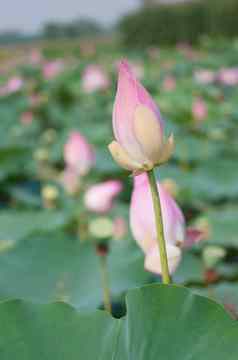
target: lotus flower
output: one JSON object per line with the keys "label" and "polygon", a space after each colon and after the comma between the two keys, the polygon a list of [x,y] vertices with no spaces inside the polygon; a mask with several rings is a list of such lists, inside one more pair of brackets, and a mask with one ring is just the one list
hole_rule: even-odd
{"label": "lotus flower", "polygon": [[110,180],[92,186],[86,191],[84,199],[85,204],[88,209],[89,210],[95,212],[95,213],[104,214],[111,210],[113,203],[114,200],[117,196],[122,190],[122,184],[120,181],[116,180]]}
{"label": "lotus flower", "polygon": [[23,80],[19,77],[14,77],[10,78],[7,84],[8,93],[13,93],[18,91],[22,88],[23,84]]}
{"label": "lotus flower", "polygon": [[66,167],[72,170],[80,176],[85,176],[89,171],[95,162],[95,155],[92,147],[82,135],[77,131],[73,131],[70,135],[68,140],[64,148],[64,156]]}
{"label": "lotus flower", "polygon": [[223,84],[229,86],[234,86],[238,84],[238,68],[236,67],[232,68],[225,68],[221,69],[219,73],[218,74],[218,81],[219,81]]}
{"label": "lotus flower", "polygon": [[195,71],[194,76],[195,80],[199,83],[202,84],[209,84],[213,83],[216,79],[216,73],[210,70],[205,69],[202,69]]}
{"label": "lotus flower", "polygon": [[[145,254],[145,268],[149,271],[154,273],[161,274],[161,269],[160,256],[157,241],[157,236],[152,199],[148,180],[146,174],[142,174],[134,178],[134,187],[132,195],[130,210],[130,222],[131,228],[134,238]],[[181,210],[175,201],[157,181],[161,204],[162,217],[164,228],[164,233],[168,259],[169,270],[172,274],[176,269],[182,257],[182,247],[190,246],[201,239],[202,237],[200,232],[195,232],[190,227],[187,235],[184,216]]]}
{"label": "lotus flower", "polygon": [[153,100],[145,89],[137,80],[127,62],[124,61],[119,64],[119,73],[118,86],[113,113],[113,128],[116,141],[114,141],[109,145],[109,149],[114,159],[119,165],[135,174],[150,170],[155,166],[160,164],[166,162],[173,152],[174,146],[173,135],[165,142],[163,131],[163,125],[159,110]]}
{"label": "lotus flower", "polygon": [[58,60],[51,61],[44,64],[43,69],[43,77],[47,80],[53,79],[54,78],[62,72],[64,67],[63,61],[58,59]]}
{"label": "lotus flower", "polygon": [[195,99],[192,105],[192,112],[193,116],[196,121],[200,122],[206,119],[208,115],[208,113],[207,106],[205,102],[202,98],[199,97]]}
{"label": "lotus flower", "polygon": [[83,74],[82,81],[82,87],[84,92],[87,93],[91,93],[100,90],[104,90],[108,88],[110,84],[109,78],[108,77],[104,70],[98,65],[88,65],[85,70]]}
{"label": "lotus flower", "polygon": [[23,87],[24,83],[22,79],[22,78],[15,76],[13,77],[11,77],[6,84],[0,87],[0,96],[3,96],[15,93],[19,91]]}

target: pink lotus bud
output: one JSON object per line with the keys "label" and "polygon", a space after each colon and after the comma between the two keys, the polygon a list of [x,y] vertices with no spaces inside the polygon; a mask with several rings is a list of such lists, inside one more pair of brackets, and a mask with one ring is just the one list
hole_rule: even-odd
{"label": "pink lotus bud", "polygon": [[195,79],[198,83],[203,84],[209,84],[213,83],[216,79],[216,75],[213,71],[204,69],[204,70],[203,69],[195,71],[194,76]]}
{"label": "pink lotus bud", "polygon": [[127,62],[124,61],[120,63],[119,70],[118,88],[113,111],[113,129],[116,140],[109,145],[109,149],[115,161],[124,168],[136,174],[152,169],[155,166],[167,161],[174,149],[173,135],[165,142],[163,131],[163,125],[159,110],[154,102],[146,90],[137,80],[131,70]]}
{"label": "pink lotus bud", "polygon": [[58,75],[63,71],[64,65],[62,60],[54,60],[56,61],[52,61],[45,63],[42,70],[43,72],[43,77],[47,80],[53,79],[54,78]]}
{"label": "pink lotus bud", "polygon": [[31,125],[33,120],[33,113],[31,111],[27,111],[23,113],[22,114],[20,120],[21,123],[26,126]]}
{"label": "pink lotus bud", "polygon": [[192,113],[194,118],[197,122],[201,122],[207,118],[208,114],[207,106],[205,102],[202,98],[199,97],[195,99],[192,105]]}
{"label": "pink lotus bud", "polygon": [[218,81],[225,85],[230,86],[234,86],[238,84],[238,68],[223,68],[225,69],[221,69],[218,75]]}
{"label": "pink lotus bud", "polygon": [[[132,232],[135,239],[145,254],[145,268],[154,273],[161,274],[161,266],[158,246],[157,241],[157,236],[153,206],[151,194],[148,181],[146,174],[142,174],[134,178],[134,187],[132,195],[130,210],[130,223]],[[175,201],[157,181],[157,184],[160,196],[162,216],[164,228],[164,233],[167,251],[169,267],[171,273],[175,271],[180,261],[182,255],[182,251],[181,249],[186,241],[186,233],[185,220],[182,212]]]}
{"label": "pink lotus bud", "polygon": [[173,76],[169,75],[167,75],[164,80],[163,83],[163,89],[164,91],[168,91],[168,92],[172,91],[176,89],[176,80]]}
{"label": "pink lotus bud", "polygon": [[103,69],[98,65],[88,65],[85,70],[83,74],[82,81],[82,87],[84,92],[87,93],[91,93],[100,90],[105,90],[109,87],[110,83],[109,79],[107,75]]}
{"label": "pink lotus bud", "polygon": [[68,140],[64,148],[64,157],[66,166],[75,172],[80,176],[85,176],[89,171],[95,162],[95,156],[94,151],[92,147],[82,135],[77,131],[73,131],[70,135]]}
{"label": "pink lotus bud", "polygon": [[113,203],[114,200],[122,190],[122,184],[120,181],[116,180],[110,180],[102,183],[98,184],[92,186],[86,191],[84,199],[85,205],[86,206],[88,210],[101,214],[104,214],[111,210]]}

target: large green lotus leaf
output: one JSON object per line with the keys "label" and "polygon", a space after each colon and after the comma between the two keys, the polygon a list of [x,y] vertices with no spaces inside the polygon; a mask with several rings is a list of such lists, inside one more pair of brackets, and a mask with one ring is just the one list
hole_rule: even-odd
{"label": "large green lotus leaf", "polygon": [[67,212],[51,210],[22,211],[16,210],[2,210],[0,213],[0,251],[3,244],[7,242],[12,243],[24,237],[26,237],[33,233],[48,231],[53,231],[58,229],[66,224],[69,218],[69,214]]}
{"label": "large green lotus leaf", "polygon": [[[46,302],[58,299],[66,300],[77,307],[86,308],[95,308],[101,304],[102,298],[101,283],[99,261],[94,248],[90,243],[82,243],[76,238],[70,238],[63,235],[58,235],[54,234],[32,236],[17,243],[12,247],[3,246],[0,256],[0,298],[4,299],[9,298],[20,298],[32,300],[38,302]],[[109,274],[111,291],[113,295],[119,295],[126,290],[139,285],[147,283],[151,274],[144,272],[143,259],[143,255],[134,243],[121,242],[123,243],[115,243],[112,249],[108,260],[109,268]]]}
{"label": "large green lotus leaf", "polygon": [[235,311],[238,316],[238,284],[236,283],[231,283],[225,282],[216,285],[210,286],[207,288],[197,289],[196,292],[200,294],[205,295],[225,305],[230,306],[230,309]]}
{"label": "large green lotus leaf", "polygon": [[127,316],[123,319],[114,319],[104,312],[82,313],[64,303],[58,303],[45,305],[33,304],[22,301],[12,301],[0,303],[0,321],[2,325],[0,332],[0,348],[1,360],[63,360],[67,359],[74,360],[82,359],[93,360],[155,360],[159,359],[174,360],[183,360],[187,359],[196,360],[221,360],[226,359],[229,353],[229,360],[236,360],[238,349],[238,325],[225,311],[221,306],[208,299],[196,295],[187,289],[173,286],[155,285],[130,291],[127,297]]}

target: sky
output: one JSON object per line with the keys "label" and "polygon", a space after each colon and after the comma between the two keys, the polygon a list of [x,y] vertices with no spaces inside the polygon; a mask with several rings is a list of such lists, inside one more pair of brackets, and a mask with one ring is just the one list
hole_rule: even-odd
{"label": "sky", "polygon": [[22,30],[28,32],[34,32],[39,29],[42,24],[50,20],[60,20],[65,21],[80,17],[81,16],[88,16],[96,19],[106,24],[110,24],[119,18],[123,14],[137,7],[140,3],[140,0],[7,0],[2,3],[0,14],[0,31],[5,30]]}

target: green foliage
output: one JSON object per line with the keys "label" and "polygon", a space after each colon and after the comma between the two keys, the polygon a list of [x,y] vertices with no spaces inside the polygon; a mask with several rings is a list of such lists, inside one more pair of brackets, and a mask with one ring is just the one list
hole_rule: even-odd
{"label": "green foliage", "polygon": [[66,304],[62,303],[43,305],[35,305],[22,301],[11,301],[0,304],[0,317],[2,325],[0,332],[1,360],[34,360],[63,360],[67,359],[75,360],[80,358],[90,360],[96,359],[111,360],[156,360],[160,358],[171,360],[183,360],[187,358],[199,360],[210,359],[223,360],[229,353],[229,360],[235,360],[237,356],[238,346],[237,342],[238,326],[236,322],[230,318],[220,306],[205,298],[195,295],[188,290],[173,286],[150,286],[130,291],[127,297],[127,316],[122,319],[114,319],[104,312],[98,312],[87,314],[77,311]]}
{"label": "green foliage", "polygon": [[162,4],[143,8],[136,12],[125,16],[120,22],[119,27],[122,33],[123,42],[126,46],[133,47],[140,47],[153,45],[174,44],[181,42],[192,43],[197,43],[202,36],[233,37],[238,35],[237,23],[238,9],[238,5],[236,0],[222,1],[224,0],[214,0],[210,1],[202,0],[184,2],[171,5]]}

